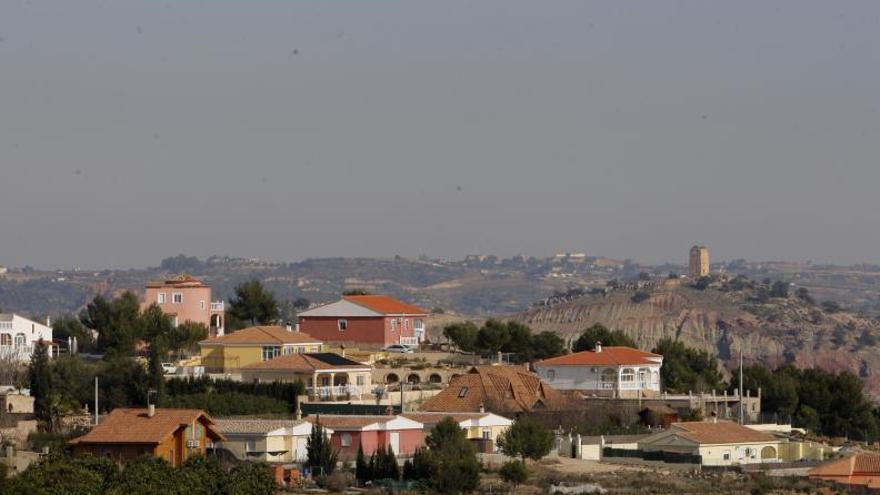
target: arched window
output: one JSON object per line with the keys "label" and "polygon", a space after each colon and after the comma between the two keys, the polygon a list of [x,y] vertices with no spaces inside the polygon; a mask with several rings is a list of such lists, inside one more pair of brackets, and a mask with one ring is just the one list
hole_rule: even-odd
{"label": "arched window", "polygon": [[635,373],[634,369],[630,368],[624,368],[621,373],[621,382],[635,382]]}
{"label": "arched window", "polygon": [[4,334],[0,334],[0,346],[8,346],[12,345],[12,338],[10,334],[2,333]]}
{"label": "arched window", "polygon": [[24,333],[19,333],[15,335],[15,347],[18,348],[22,348],[26,346],[27,341],[26,337]]}
{"label": "arched window", "polygon": [[390,374],[386,375],[385,382],[389,384],[394,383],[398,383],[399,379],[398,375],[394,373],[388,373]]}
{"label": "arched window", "polygon": [[429,380],[430,383],[434,383],[437,384],[442,383],[442,376],[439,374],[435,373],[430,375]]}
{"label": "arched window", "polygon": [[410,384],[419,384],[420,382],[420,378],[418,374],[412,373],[407,378],[407,382]]}

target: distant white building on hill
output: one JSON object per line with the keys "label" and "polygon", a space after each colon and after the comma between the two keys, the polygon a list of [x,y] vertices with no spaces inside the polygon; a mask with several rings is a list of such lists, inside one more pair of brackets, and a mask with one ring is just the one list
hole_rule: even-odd
{"label": "distant white building on hill", "polygon": [[36,322],[13,313],[0,313],[0,355],[5,356],[11,355],[23,362],[29,361],[37,342],[41,340],[47,344],[50,358],[52,354],[52,327]]}

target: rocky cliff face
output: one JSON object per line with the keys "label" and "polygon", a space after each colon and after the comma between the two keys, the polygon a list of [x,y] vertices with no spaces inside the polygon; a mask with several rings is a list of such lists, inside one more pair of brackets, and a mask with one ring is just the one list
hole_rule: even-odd
{"label": "rocky cliff face", "polygon": [[[727,371],[736,368],[741,350],[746,361],[759,361],[772,367],[788,362],[800,367],[818,366],[833,371],[848,370],[863,378],[868,390],[876,397],[880,397],[880,351],[877,337],[880,333],[878,321],[846,313],[827,313],[818,306],[793,296],[777,298],[758,298],[759,284],[744,288],[731,289],[727,283],[718,282],[703,290],[694,289],[685,279],[660,281],[650,288],[634,288],[615,290],[605,294],[589,295],[561,303],[534,307],[514,318],[539,331],[553,331],[567,338],[576,338],[582,330],[595,323],[622,330],[632,337],[642,349],[650,350],[661,338],[668,337],[683,341],[686,345],[715,353]],[[645,292],[650,296],[641,302],[633,302],[636,291]]]}

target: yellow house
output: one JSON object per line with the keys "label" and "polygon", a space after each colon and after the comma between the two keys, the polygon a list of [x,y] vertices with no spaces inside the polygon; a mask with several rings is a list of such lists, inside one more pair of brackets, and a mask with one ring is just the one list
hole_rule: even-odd
{"label": "yellow house", "polygon": [[249,382],[281,382],[302,381],[307,387],[307,392],[314,398],[327,399],[361,397],[369,396],[372,392],[372,367],[337,354],[322,352],[320,353],[293,353],[250,365],[241,369],[242,381]]}
{"label": "yellow house", "polygon": [[498,439],[514,422],[508,418],[488,412],[468,412],[456,413],[434,412],[408,412],[400,415],[408,419],[425,424],[425,435],[427,436],[437,423],[449,416],[458,423],[459,427],[465,430],[468,440],[492,440],[493,445],[498,445]]}
{"label": "yellow house", "polygon": [[297,331],[293,326],[254,326],[218,337],[205,340],[200,343],[202,365],[207,373],[216,373],[237,372],[242,368],[281,356],[299,353],[320,352],[322,348],[322,342],[307,334]]}
{"label": "yellow house", "polygon": [[[312,429],[312,424],[304,420],[240,419],[217,419],[216,424],[217,430],[221,432],[225,437],[223,441],[214,443],[216,449],[225,449],[240,461],[256,461],[282,463],[303,462],[307,457],[307,441]],[[333,430],[325,428],[325,435],[332,436]]]}

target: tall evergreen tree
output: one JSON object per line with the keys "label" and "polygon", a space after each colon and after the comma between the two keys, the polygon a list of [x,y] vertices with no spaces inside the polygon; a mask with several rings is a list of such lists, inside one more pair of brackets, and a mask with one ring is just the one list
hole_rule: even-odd
{"label": "tall evergreen tree", "polygon": [[264,288],[258,280],[254,280],[235,286],[235,296],[230,299],[229,315],[239,327],[245,324],[256,325],[267,325],[276,321],[279,315],[279,309],[278,304],[273,294]]}
{"label": "tall evergreen tree", "polygon": [[44,421],[51,421],[51,412],[50,395],[52,394],[51,371],[48,355],[48,349],[46,343],[39,341],[35,346],[31,359],[29,370],[30,393],[34,398],[34,412],[37,418]]}
{"label": "tall evergreen tree", "polygon": [[307,441],[307,463],[310,468],[320,470],[321,474],[327,475],[332,474],[335,469],[338,458],[338,453],[332,449],[329,439],[325,433],[324,429],[318,417],[313,425],[311,433]]}
{"label": "tall evergreen tree", "polygon": [[373,479],[370,467],[365,457],[363,450],[362,444],[359,444],[355,465],[355,474],[357,481],[364,483]]}

